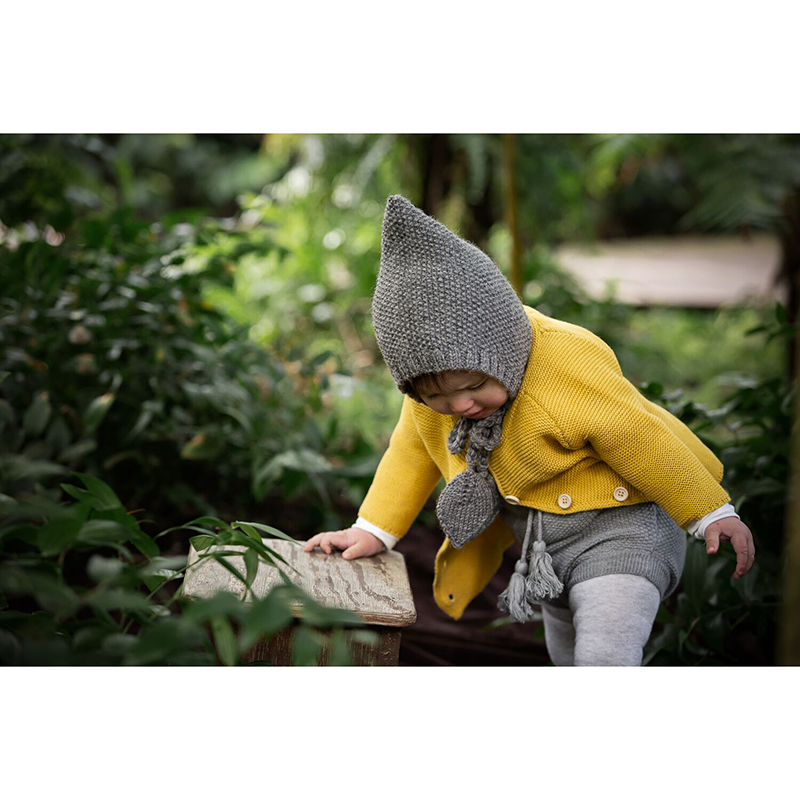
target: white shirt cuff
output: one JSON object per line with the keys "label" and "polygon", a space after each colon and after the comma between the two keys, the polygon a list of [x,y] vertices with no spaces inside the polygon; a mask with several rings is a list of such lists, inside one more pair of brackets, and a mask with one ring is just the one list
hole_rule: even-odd
{"label": "white shirt cuff", "polygon": [[374,524],[359,516],[352,527],[358,527],[371,533],[384,543],[386,550],[392,550],[401,539],[383,530]]}
{"label": "white shirt cuff", "polygon": [[741,519],[735,512],[733,505],[730,503],[726,503],[715,510],[709,513],[700,519],[691,521],[687,529],[688,533],[698,539],[705,540],[705,532],[708,525],[714,522],[727,517],[734,517]]}

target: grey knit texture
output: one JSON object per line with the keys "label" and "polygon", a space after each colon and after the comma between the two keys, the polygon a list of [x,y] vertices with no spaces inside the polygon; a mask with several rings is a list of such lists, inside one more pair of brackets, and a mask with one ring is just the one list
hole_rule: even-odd
{"label": "grey knit texture", "polygon": [[[662,600],[675,590],[683,568],[686,550],[686,534],[661,506],[652,501],[628,506],[590,510],[563,515],[543,512],[543,536],[556,573],[565,586],[564,592],[555,600],[549,600],[548,605],[567,607],[570,588],[582,581],[602,575],[619,574],[635,574],[648,579],[658,588]],[[502,502],[500,514],[519,542],[523,540],[530,508]]]}
{"label": "grey knit texture", "polygon": [[532,329],[520,299],[511,285],[490,258],[478,248],[455,234],[400,195],[388,197],[383,223],[380,269],[372,301],[372,318],[379,349],[399,390],[421,404],[422,400],[408,384],[409,379],[425,373],[449,370],[478,370],[497,379],[507,390],[511,399],[516,397],[523,379],[531,345]]}
{"label": "grey knit texture", "polygon": [[498,380],[510,394],[506,402],[487,417],[476,420],[460,417],[448,435],[447,445],[450,452],[458,455],[466,447],[467,469],[453,478],[439,495],[436,508],[441,528],[456,549],[482,533],[492,523],[499,511],[497,484],[488,469],[489,452],[501,443],[503,420],[523,381],[534,333],[522,303],[511,285],[487,255],[397,194],[388,198],[383,222],[381,264],[372,302],[373,323],[379,348],[398,388],[419,404],[425,405],[408,381],[418,375],[459,369],[480,371]]}

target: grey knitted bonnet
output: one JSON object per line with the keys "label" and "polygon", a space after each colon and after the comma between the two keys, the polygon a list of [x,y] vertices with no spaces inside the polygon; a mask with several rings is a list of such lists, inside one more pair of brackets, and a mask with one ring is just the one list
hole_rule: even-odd
{"label": "grey knitted bonnet", "polygon": [[506,389],[510,397],[497,411],[480,420],[459,417],[449,434],[447,443],[450,453],[461,454],[469,438],[466,459],[468,468],[447,484],[437,500],[437,516],[445,534],[457,549],[486,529],[499,513],[499,491],[488,468],[489,452],[500,444],[503,418],[521,387],[531,347],[533,331],[519,296],[491,259],[477,247],[461,238],[400,195],[389,196],[383,221],[380,269],[372,301],[373,324],[380,351],[399,390],[424,406],[409,380],[425,373],[449,370],[477,370],[497,379]]}

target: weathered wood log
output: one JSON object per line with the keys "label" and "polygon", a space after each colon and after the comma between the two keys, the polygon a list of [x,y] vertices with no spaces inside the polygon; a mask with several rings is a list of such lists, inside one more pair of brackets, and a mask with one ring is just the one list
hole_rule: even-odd
{"label": "weathered wood log", "polygon": [[[282,566],[291,581],[322,605],[346,609],[358,615],[368,629],[379,634],[378,647],[370,647],[352,639],[352,630],[346,634],[354,665],[390,666],[398,664],[400,637],[400,628],[415,622],[417,617],[403,555],[393,551],[381,553],[371,557],[345,561],[338,550],[329,555],[318,549],[307,554],[300,546],[288,541],[270,538],[263,540],[265,545],[279,553],[297,572]],[[247,602],[244,584],[213,559],[205,559],[188,570],[182,588],[183,595],[190,598],[208,598],[220,591],[231,592]],[[241,659],[247,663],[254,661],[267,661],[276,665],[291,665],[294,624],[267,640],[260,641]],[[262,563],[252,585],[253,593],[257,599],[266,596],[273,587],[282,583],[281,576],[273,566]],[[226,556],[227,560],[244,575],[245,569],[242,556]],[[245,547],[226,545],[215,549],[244,552]],[[329,648],[326,643],[320,657],[320,665],[327,663]],[[198,561],[198,555],[192,546],[189,555],[190,566]],[[292,611],[297,618],[302,615],[302,606],[298,603]]]}
{"label": "weathered wood log", "polygon": [[[398,662],[401,630],[397,629],[390,629],[385,626],[374,626],[368,625],[358,629],[375,632],[378,636],[378,644],[372,647],[352,639],[351,631],[346,631],[345,636],[351,655],[353,666],[396,666]],[[283,666],[292,664],[293,642],[296,624],[284,629],[268,639],[263,639],[241,658],[244,663],[267,662],[277,666]],[[324,666],[328,664],[330,653],[330,644],[326,641],[318,658],[318,666]],[[321,632],[323,639],[327,640],[330,636],[325,632]]]}

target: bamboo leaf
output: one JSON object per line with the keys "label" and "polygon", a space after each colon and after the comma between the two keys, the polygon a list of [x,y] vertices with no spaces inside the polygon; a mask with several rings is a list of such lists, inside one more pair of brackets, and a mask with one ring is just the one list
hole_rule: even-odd
{"label": "bamboo leaf", "polygon": [[231,625],[229,621],[226,617],[216,616],[211,619],[210,623],[216,648],[221,661],[227,666],[235,666],[238,660],[238,654],[235,636]]}
{"label": "bamboo leaf", "polygon": [[100,425],[110,409],[115,400],[115,393],[107,392],[102,395],[93,399],[84,412],[83,417],[84,428],[86,432],[90,434],[95,432]]}
{"label": "bamboo leaf", "polygon": [[41,435],[50,417],[52,409],[49,400],[49,394],[46,390],[38,393],[32,404],[25,413],[23,420],[23,427],[28,436],[33,438]]}
{"label": "bamboo leaf", "polygon": [[102,511],[118,508],[122,508],[122,504],[114,492],[105,482],[94,476],[76,472],[75,474],[84,484],[93,498],[93,503],[95,508]]}

